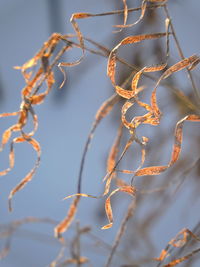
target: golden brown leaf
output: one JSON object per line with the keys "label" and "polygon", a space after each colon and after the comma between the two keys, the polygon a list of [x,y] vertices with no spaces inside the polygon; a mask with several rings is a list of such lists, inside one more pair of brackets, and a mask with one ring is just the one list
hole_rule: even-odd
{"label": "golden brown leaf", "polygon": [[[78,18],[83,18],[88,17],[88,14],[86,13],[82,13],[82,16],[81,13],[76,13],[72,14],[72,15],[70,19],[70,23],[71,22],[74,29],[77,35],[78,41],[79,39],[80,47],[82,50],[82,56],[78,60],[73,63],[73,65],[75,65],[79,64],[82,60],[84,56],[85,52],[84,41],[83,36],[76,21],[74,20]],[[61,66],[66,66],[66,65],[62,63],[62,64],[59,65]],[[67,64],[69,64],[68,62]]]}
{"label": "golden brown leaf", "polygon": [[[27,139],[22,136],[16,138],[14,138],[12,142],[12,148],[14,143],[29,142],[37,153],[37,159],[35,164],[32,170],[27,174],[25,178],[23,178],[17,186],[13,189],[11,191],[8,198],[9,204],[9,210],[12,211],[12,203],[11,203],[13,196],[25,186],[28,182],[32,180],[32,178],[35,173],[37,168],[39,167],[41,151],[39,143],[34,139],[29,137],[28,135]],[[10,151],[10,161],[14,166],[14,152],[12,149],[12,155]]]}
{"label": "golden brown leaf", "polygon": [[119,158],[115,164],[115,165],[112,170],[108,173],[106,175],[103,179],[103,182],[107,180],[104,192],[104,196],[108,194],[108,189],[110,188],[110,184],[112,177],[113,172],[115,171],[119,163],[127,151],[130,147],[133,142],[134,140],[135,142],[135,135],[136,134],[132,133],[123,150]]}
{"label": "golden brown leaf", "polygon": [[[166,33],[156,33],[154,34],[147,34],[139,35],[129,36],[125,38],[113,48],[110,54],[108,59],[107,70],[107,74],[109,78],[110,78],[113,85],[114,86],[116,87],[115,76],[116,60],[116,56],[117,50],[120,46],[124,45],[137,43],[145,40],[162,38],[162,37],[166,36]],[[148,70],[151,71],[158,71],[156,70]],[[161,66],[163,66],[162,64]],[[139,81],[139,78],[138,79]]]}
{"label": "golden brown leaf", "polygon": [[46,93],[44,93],[37,95],[33,95],[31,98],[31,102],[34,106],[35,105],[37,104],[37,105],[41,104],[44,100],[46,96]]}
{"label": "golden brown leaf", "polygon": [[63,233],[68,229],[71,224],[71,223],[73,220],[77,211],[77,207],[80,200],[80,196],[77,196],[73,201],[70,206],[67,216],[54,228],[54,231],[55,237],[60,238],[61,238],[62,234]]}
{"label": "golden brown leaf", "polygon": [[0,150],[1,151],[8,142],[9,141],[13,131],[19,131],[20,129],[19,125],[17,124],[16,124],[12,126],[6,130],[4,132],[2,136],[2,138]]}
{"label": "golden brown leaf", "polygon": [[147,5],[147,0],[143,0],[142,2],[141,9],[141,14],[137,21],[131,24],[126,25],[128,10],[126,3],[125,1],[124,8],[124,24],[122,25],[114,25],[114,27],[121,28],[126,28],[131,27],[139,23],[143,18],[145,14]]}
{"label": "golden brown leaf", "polygon": [[111,196],[120,191],[123,192],[124,192],[132,196],[134,196],[136,192],[136,189],[132,186],[124,186],[119,188],[118,188],[112,191],[108,197],[105,202],[105,209],[106,213],[109,223],[101,228],[102,229],[104,230],[107,229],[111,228],[113,224],[113,215],[111,206],[111,202],[110,200]]}
{"label": "golden brown leaf", "polygon": [[16,116],[20,113],[18,112],[13,112],[11,113],[2,113],[0,114],[0,118],[2,117],[15,116]]}
{"label": "golden brown leaf", "polygon": [[36,85],[37,83],[40,79],[43,72],[42,68],[39,68],[39,69],[35,75],[32,80],[28,81],[27,80],[27,85],[23,88],[22,92],[22,96],[27,97],[30,95],[33,89]]}
{"label": "golden brown leaf", "polygon": [[160,3],[158,2],[167,2],[169,0],[147,0],[148,2],[152,2],[152,3],[156,2]]}
{"label": "golden brown leaf", "polygon": [[116,163],[116,158],[118,154],[120,142],[122,134],[122,130],[123,128],[122,124],[120,124],[117,134],[117,136],[112,147],[111,148],[107,161],[107,172],[110,172],[114,167]]}
{"label": "golden brown leaf", "polygon": [[200,248],[199,248],[195,250],[194,250],[190,253],[178,259],[173,260],[169,263],[163,266],[164,267],[172,267],[188,259],[197,253],[200,252]]}
{"label": "golden brown leaf", "polygon": [[[169,257],[169,251],[171,247],[172,246],[177,248],[182,247],[186,244],[188,236],[190,236],[196,240],[196,241],[200,242],[200,238],[193,233],[193,232],[186,228],[186,229],[181,230],[167,245],[165,249],[162,250],[160,255],[159,257],[154,259],[154,260],[162,262],[168,255]],[[176,265],[189,258],[195,254],[195,253],[200,252],[200,248],[197,248],[199,249],[193,251],[187,255],[178,259],[173,260],[169,263],[163,266],[167,267],[171,267]]]}
{"label": "golden brown leaf", "polygon": [[171,75],[175,72],[179,71],[185,68],[190,66],[191,64],[194,68],[194,63],[198,63],[195,66],[199,63],[199,57],[197,55],[193,55],[180,61],[169,68],[167,69],[161,77],[163,78],[161,79],[165,79]]}
{"label": "golden brown leaf", "polygon": [[148,40],[161,38],[166,36],[166,33],[156,33],[152,34],[148,34],[138,35],[129,36],[123,39],[113,50],[115,50],[119,48],[120,46],[124,45],[137,43],[145,40]]}
{"label": "golden brown leaf", "polygon": [[174,138],[174,144],[172,152],[170,161],[169,161],[168,165],[164,166],[153,166],[144,168],[139,170],[135,172],[135,176],[155,175],[159,175],[175,163],[178,159],[181,151],[182,137],[183,125],[185,121],[189,121],[198,122],[200,121],[200,116],[195,114],[192,114],[185,117],[178,122],[175,129]]}

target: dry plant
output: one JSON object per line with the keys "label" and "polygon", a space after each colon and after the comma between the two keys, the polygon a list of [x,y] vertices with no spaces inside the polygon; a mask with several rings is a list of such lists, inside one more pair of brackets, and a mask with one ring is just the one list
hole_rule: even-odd
{"label": "dry plant", "polygon": [[[12,236],[18,227],[25,223],[45,222],[56,224],[54,229],[55,237],[59,239],[62,245],[60,253],[50,266],[66,266],[70,264],[92,266],[92,260],[82,255],[82,247],[80,241],[83,234],[89,236],[94,240],[99,237],[92,235],[90,227],[81,227],[80,222],[76,224],[75,235],[68,246],[63,235],[72,225],[82,197],[97,198],[105,198],[105,212],[107,216],[108,223],[102,227],[102,231],[111,228],[114,223],[111,201],[112,196],[121,192],[130,195],[132,198],[112,245],[104,244],[104,241],[99,239],[99,243],[104,245],[108,254],[105,266],[111,266],[114,256],[120,256],[119,245],[128,228],[133,227],[136,240],[145,240],[148,249],[136,254],[131,252],[136,246],[140,247],[136,241],[131,245],[127,237],[125,246],[129,246],[130,257],[122,257],[124,262],[121,266],[174,266],[182,262],[192,261],[193,255],[200,251],[200,247],[195,247],[200,240],[198,234],[199,226],[193,231],[184,228],[167,245],[158,258],[152,254],[152,244],[149,235],[149,229],[169,207],[174,196],[184,179],[179,179],[184,177],[199,164],[199,158],[189,166],[186,159],[179,161],[183,139],[183,127],[185,123],[189,127],[190,122],[200,122],[200,94],[195,82],[192,72],[198,66],[200,59],[199,55],[184,56],[180,45],[169,13],[167,0],[142,0],[139,8],[132,8],[123,0],[124,9],[120,10],[96,14],[86,13],[76,13],[71,16],[71,22],[75,33],[63,35],[55,32],[43,45],[36,55],[20,67],[14,67],[20,69],[25,81],[25,86],[21,91],[22,100],[19,110],[15,112],[0,114],[0,117],[16,116],[18,118],[15,124],[4,131],[1,143],[1,150],[10,143],[9,168],[0,171],[1,176],[6,175],[14,167],[15,161],[14,147],[16,143],[28,142],[37,153],[37,159],[33,168],[10,193],[8,197],[10,212],[12,208],[11,198],[19,191],[32,179],[40,163],[41,146],[34,137],[38,127],[38,118],[34,110],[34,105],[42,104],[50,92],[55,82],[54,77],[54,69],[58,66],[64,76],[62,87],[66,81],[65,67],[72,67],[81,63],[84,59],[86,51],[107,58],[107,74],[115,91],[113,95],[103,103],[97,112],[84,148],[79,172],[77,192],[64,198],[73,198],[67,216],[60,222],[46,219],[28,218],[12,222],[5,227],[1,227],[1,239],[6,238],[5,246],[1,252],[0,257],[6,257],[9,253]],[[104,118],[110,114],[116,105],[120,113],[116,138],[108,154],[106,174],[103,178],[105,185],[101,195],[95,196],[82,191],[82,181],[84,165],[89,147],[97,127]],[[121,39],[111,50],[105,46],[83,35],[81,29],[79,20],[123,14],[123,23],[115,25],[113,35],[122,34],[126,31],[133,33]],[[167,88],[171,93],[168,102],[174,102],[174,111],[179,117],[174,132],[174,139],[170,159],[164,164],[154,165],[163,157],[162,150],[167,142],[168,131],[164,129],[161,134],[160,129],[150,138],[146,137],[146,132],[142,126],[149,125],[158,127],[162,120],[161,106],[165,107],[158,97],[158,91],[160,87]],[[191,92],[187,94],[183,92],[174,77],[177,73],[185,69],[191,83]],[[146,213],[144,218],[139,218],[138,213],[149,194],[155,196],[154,201],[160,200],[160,206],[153,207]],[[71,49],[79,47],[82,52],[81,57],[73,62],[60,62],[61,56]],[[128,47],[130,44],[134,62],[128,63],[120,54],[120,49]],[[157,22],[158,16],[161,21],[159,26],[164,28],[158,32],[144,33],[149,24],[153,25]],[[145,43],[148,43],[147,49],[151,49],[151,42],[155,51],[146,63],[142,56]],[[139,161],[139,166],[135,168],[130,157],[129,151],[134,144],[138,145],[135,155]],[[177,61],[170,54],[171,41],[175,44],[179,57]],[[25,132],[29,114],[33,122],[33,131]],[[121,83],[117,82],[121,75],[118,66],[128,69]],[[166,177],[162,176],[161,182],[150,180],[149,176],[163,175],[163,173],[168,173]],[[129,164],[128,169],[123,167],[125,158]],[[12,138],[13,131],[19,133],[18,137]],[[150,155],[145,168],[146,152]],[[147,180],[137,181],[143,176],[148,176]],[[127,21],[130,17],[134,20],[129,25]],[[42,85],[46,83],[46,90],[42,91]],[[149,63],[149,60],[156,58],[156,62]],[[120,202],[123,201],[123,195],[119,195]],[[137,43],[136,53],[134,55],[134,47]],[[137,24],[137,34],[133,34]],[[139,13],[139,18],[135,19],[138,15],[130,16]],[[57,50],[57,44],[61,44]],[[140,109],[144,111],[142,116]],[[198,141],[199,136],[195,136]]]}

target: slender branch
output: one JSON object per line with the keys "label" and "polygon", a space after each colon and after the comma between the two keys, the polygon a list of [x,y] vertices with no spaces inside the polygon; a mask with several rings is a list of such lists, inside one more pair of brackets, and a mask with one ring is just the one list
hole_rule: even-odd
{"label": "slender branch", "polygon": [[[179,54],[181,59],[184,59],[185,58],[183,52],[182,48],[181,47],[176,34],[175,31],[168,9],[168,8],[165,3],[165,5],[163,5],[163,7],[167,17],[169,20],[170,25],[172,34],[174,38],[177,48]],[[198,89],[195,84],[192,73],[191,72],[187,67],[187,69],[188,75],[192,85],[196,98],[198,102],[199,104],[200,102],[200,93]]]}

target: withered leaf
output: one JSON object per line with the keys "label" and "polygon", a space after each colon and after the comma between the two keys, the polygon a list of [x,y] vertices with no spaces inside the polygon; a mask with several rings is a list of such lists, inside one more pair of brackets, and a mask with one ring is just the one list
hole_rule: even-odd
{"label": "withered leaf", "polygon": [[126,25],[128,10],[126,3],[125,1],[124,8],[124,25],[114,25],[114,27],[122,28],[126,28],[131,27],[139,23],[143,18],[145,14],[147,5],[147,0],[143,0],[142,2],[141,9],[141,14],[137,21],[131,24]]}
{"label": "withered leaf", "polygon": [[[191,65],[193,66],[193,69],[199,62],[199,57],[197,55],[193,55],[180,61],[169,68],[167,69],[161,77],[163,78],[161,79],[165,79],[171,75],[175,72],[179,71]],[[196,64],[194,66],[194,63],[198,63]]]}
{"label": "withered leaf", "polygon": [[189,121],[198,122],[200,121],[200,116],[195,114],[192,114],[187,116],[182,119],[177,123],[174,135],[174,144],[172,152],[170,161],[169,161],[168,165],[164,166],[153,166],[144,168],[137,171],[136,170],[135,176],[154,175],[158,175],[160,174],[175,163],[178,159],[181,151],[182,137],[183,125],[185,121]]}
{"label": "withered leaf", "polygon": [[[31,144],[34,149],[37,153],[37,159],[35,164],[32,170],[27,174],[25,178],[23,178],[17,186],[13,189],[11,191],[8,198],[9,204],[9,210],[12,211],[12,204],[11,202],[14,195],[25,186],[28,182],[32,180],[33,175],[35,174],[36,170],[38,167],[40,162],[40,158],[41,152],[40,146],[39,144],[35,139],[28,137],[28,139],[27,139],[22,136],[16,138],[14,138],[12,142],[12,146],[15,143],[27,142]],[[11,163],[14,159],[14,151],[12,151],[12,155],[10,151],[10,161]]]}
{"label": "withered leaf", "polygon": [[37,104],[37,105],[41,104],[44,100],[46,96],[46,93],[44,93],[37,95],[33,95],[31,98],[31,102],[34,106],[35,105]]}
{"label": "withered leaf", "polygon": [[107,229],[111,228],[113,224],[113,215],[111,206],[111,202],[110,200],[111,196],[120,191],[123,192],[124,192],[132,196],[134,196],[136,192],[136,189],[132,186],[124,186],[119,188],[118,188],[112,191],[108,197],[105,202],[105,209],[106,213],[109,223],[101,228],[102,229],[104,230]]}
{"label": "withered leaf", "polygon": [[12,126],[6,130],[4,132],[2,136],[1,146],[0,147],[0,152],[8,142],[9,141],[13,131],[19,131],[20,129],[19,125],[17,124],[16,124]]}
{"label": "withered leaf", "polygon": [[117,134],[117,136],[112,147],[111,148],[107,161],[107,172],[110,172],[114,167],[116,163],[116,158],[118,154],[120,142],[122,134],[123,125],[121,124],[120,124]]}
{"label": "withered leaf", "polygon": [[[187,242],[187,240],[188,236],[189,236],[197,241],[200,241],[200,238],[193,233],[193,232],[186,228],[186,229],[181,230],[176,236],[176,237],[171,240],[168,244],[165,249],[162,250],[160,255],[159,257],[154,259],[154,260],[162,262],[168,255],[169,257],[169,251],[171,247],[171,246],[176,247],[183,247]],[[171,267],[176,265],[184,261],[194,255],[195,253],[200,252],[200,248],[197,248],[199,249],[193,251],[185,256],[182,257],[171,261],[167,264],[163,265],[166,267]]]}
{"label": "withered leaf", "polygon": [[173,260],[169,263],[163,266],[164,267],[172,267],[188,259],[197,253],[200,252],[200,248],[199,248],[195,250],[194,250],[190,253],[178,259]]}
{"label": "withered leaf", "polygon": [[77,207],[80,200],[80,196],[76,196],[78,197],[74,198],[71,204],[67,215],[54,229],[54,231],[55,237],[60,238],[61,238],[62,234],[63,233],[68,229],[70,225],[74,218],[77,211]]}
{"label": "withered leaf", "polygon": [[110,54],[108,59],[107,70],[107,74],[110,79],[114,87],[116,85],[115,78],[116,59],[116,56],[117,50],[120,46],[124,45],[137,43],[145,40],[152,39],[157,39],[166,36],[166,33],[155,33],[153,34],[147,34],[139,35],[129,36],[125,38],[113,48]]}

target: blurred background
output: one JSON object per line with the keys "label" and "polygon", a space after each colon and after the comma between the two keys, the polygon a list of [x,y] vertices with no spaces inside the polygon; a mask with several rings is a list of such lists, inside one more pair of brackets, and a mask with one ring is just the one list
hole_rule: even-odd
{"label": "blurred background", "polygon": [[[13,201],[13,212],[9,213],[7,199],[10,191],[28,172],[33,166],[36,159],[35,153],[28,144],[19,144],[15,146],[16,160],[14,169],[5,176],[0,177],[0,246],[2,259],[0,263],[1,267],[38,267],[49,266],[59,253],[61,245],[53,236],[53,227],[66,216],[71,200],[61,201],[65,196],[76,193],[78,172],[83,148],[96,113],[102,102],[114,93],[111,83],[106,74],[107,58],[87,52],[85,57],[80,65],[66,69],[67,79],[63,89],[57,90],[64,79],[62,73],[56,68],[56,83],[43,104],[34,108],[39,118],[39,128],[34,137],[40,142],[42,150],[41,164],[31,182],[20,192],[15,195]],[[193,230],[198,236],[200,219],[199,207],[200,173],[199,156],[200,146],[199,123],[186,122],[184,126],[183,148],[180,159],[173,167],[157,177],[152,176],[135,179],[134,184],[139,190],[136,208],[113,259],[111,266],[158,266],[156,262],[150,259],[158,256],[172,238],[185,227]],[[0,113],[18,111],[21,100],[21,91],[25,83],[20,71],[12,67],[21,66],[37,52],[52,33],[57,32],[64,34],[74,33],[70,20],[72,13],[79,12],[99,13],[123,9],[123,1],[61,0],[26,1],[22,0],[14,1],[0,0],[0,30],[1,34],[0,51]],[[163,114],[160,126],[154,127],[143,124],[138,130],[138,136],[146,135],[150,140],[147,147],[146,166],[168,164],[172,150],[174,128],[178,120],[191,113],[200,113],[200,107],[186,72],[183,71],[167,79],[170,87],[160,87],[158,91],[158,102]],[[114,221],[113,228],[102,232],[101,227],[107,223],[104,208],[104,201],[87,198],[82,199],[76,218],[80,227],[88,226],[92,228],[81,237],[81,254],[90,260],[85,266],[104,266],[117,232],[130,202],[130,197],[120,193],[112,198]],[[122,39],[128,35],[165,31],[165,15],[161,9],[148,11],[141,22],[135,26],[113,34],[114,25],[123,23],[123,14],[79,20],[78,23],[84,36],[88,37],[111,49]],[[119,123],[121,103],[119,103],[108,117],[99,125],[88,154],[84,170],[83,192],[97,196],[103,192],[102,179],[106,172],[106,162],[109,150],[114,141]],[[185,57],[200,53],[198,32],[200,3],[196,0],[169,0],[168,8]],[[120,48],[119,56],[140,68],[162,62],[165,56],[165,40],[143,42],[145,43]],[[136,169],[140,160],[140,148],[134,144],[120,163],[120,169]],[[54,220],[31,223],[22,220],[22,225],[8,237],[6,233],[12,223],[29,216],[40,218],[48,218]],[[65,236],[67,244],[64,256],[70,259],[72,242],[76,236],[76,228],[78,224],[74,223]],[[173,250],[174,258],[187,254],[200,245],[191,239],[185,249]],[[128,75],[131,69],[118,63],[117,74],[117,83],[121,84]],[[169,66],[180,60],[173,38],[170,39],[170,53]],[[142,83],[148,86],[142,94],[142,99],[148,102],[154,83],[147,78],[143,78]],[[0,119],[0,135],[17,120],[15,116]],[[8,167],[9,144],[0,154],[0,171]],[[80,58],[81,50],[75,48],[63,56],[62,61],[72,61]],[[171,88],[175,87],[182,91],[194,105],[192,107],[181,101]],[[179,266],[200,266],[199,254]],[[145,112],[135,106],[129,113],[130,118]],[[128,15],[128,24],[138,20],[139,12]],[[199,67],[193,71],[196,85],[199,89]],[[127,1],[128,7],[138,7],[141,1]],[[128,131],[124,130],[121,152],[128,138]],[[130,183],[131,176],[118,173],[119,177]],[[3,257],[5,246],[9,247],[8,255]],[[88,42],[88,47],[93,47]]]}

